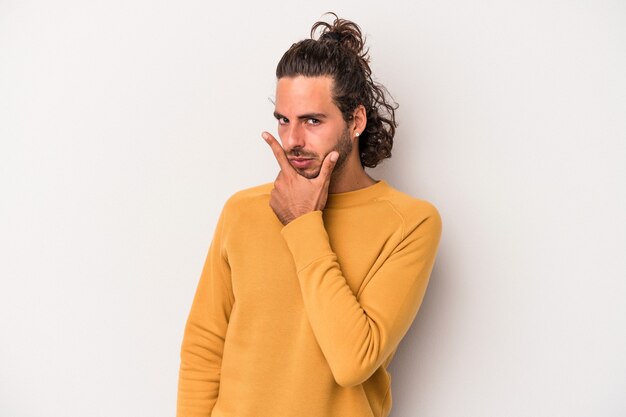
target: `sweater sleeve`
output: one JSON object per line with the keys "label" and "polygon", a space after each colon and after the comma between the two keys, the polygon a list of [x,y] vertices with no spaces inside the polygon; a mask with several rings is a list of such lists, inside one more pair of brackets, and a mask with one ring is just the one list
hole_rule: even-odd
{"label": "sweater sleeve", "polygon": [[219,393],[221,363],[226,332],[234,299],[230,276],[230,269],[223,246],[224,210],[219,218],[209,250],[205,261],[186,324],[181,348],[177,403],[177,417],[189,417],[210,416]]}
{"label": "sweater sleeve", "polygon": [[[297,218],[282,228],[281,232],[293,256],[306,310],[312,329],[337,383],[342,386],[355,386],[367,380],[373,373],[396,348],[410,326],[423,299],[434,262],[441,233],[441,219],[435,207],[431,205],[432,211],[418,224],[404,231],[402,239],[357,297],[351,290],[342,274],[338,260],[330,245],[324,225],[321,211],[313,211]],[[357,246],[363,242],[354,242]]]}

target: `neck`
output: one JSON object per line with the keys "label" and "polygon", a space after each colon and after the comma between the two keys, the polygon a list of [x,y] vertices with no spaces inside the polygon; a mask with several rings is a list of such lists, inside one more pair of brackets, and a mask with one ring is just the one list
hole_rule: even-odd
{"label": "neck", "polygon": [[352,153],[340,171],[332,174],[329,186],[329,194],[343,193],[353,191],[370,186],[377,182],[369,176],[361,165],[358,154]]}

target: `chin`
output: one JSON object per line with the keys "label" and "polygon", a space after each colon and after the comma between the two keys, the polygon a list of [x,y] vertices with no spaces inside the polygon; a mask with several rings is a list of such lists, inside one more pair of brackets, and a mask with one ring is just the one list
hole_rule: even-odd
{"label": "chin", "polygon": [[308,179],[313,179],[318,177],[321,171],[321,169],[309,170],[305,170],[297,169],[298,174]]}

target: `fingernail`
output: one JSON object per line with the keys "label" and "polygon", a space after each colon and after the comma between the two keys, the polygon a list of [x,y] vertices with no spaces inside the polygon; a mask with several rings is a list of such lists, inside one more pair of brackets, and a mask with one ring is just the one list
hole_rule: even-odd
{"label": "fingernail", "polygon": [[267,140],[268,138],[268,134],[265,132],[263,132],[262,135],[263,139]]}
{"label": "fingernail", "polygon": [[330,160],[333,162],[336,162],[338,158],[338,154],[337,152],[333,152],[330,156]]}

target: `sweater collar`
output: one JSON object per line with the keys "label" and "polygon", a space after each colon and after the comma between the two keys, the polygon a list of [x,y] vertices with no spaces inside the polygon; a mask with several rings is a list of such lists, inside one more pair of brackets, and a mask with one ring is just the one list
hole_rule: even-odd
{"label": "sweater collar", "polygon": [[325,208],[337,208],[346,207],[363,204],[375,200],[386,193],[388,191],[389,187],[385,180],[380,180],[373,184],[364,188],[363,188],[348,192],[328,194],[328,197]]}

